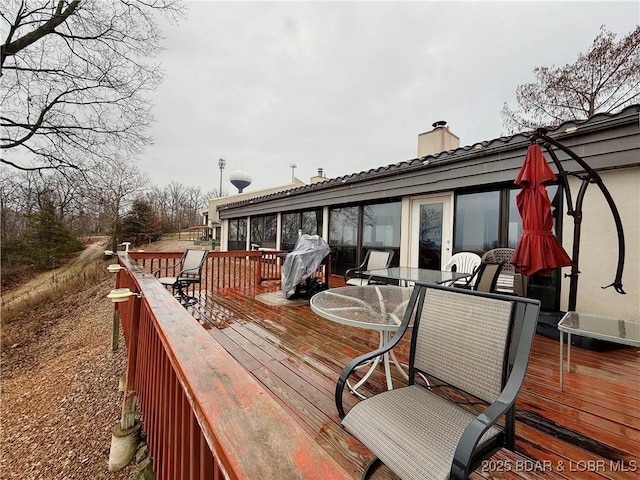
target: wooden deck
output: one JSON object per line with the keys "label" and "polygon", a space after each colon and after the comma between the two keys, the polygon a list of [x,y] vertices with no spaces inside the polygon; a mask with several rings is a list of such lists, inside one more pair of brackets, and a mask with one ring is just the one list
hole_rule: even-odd
{"label": "wooden deck", "polygon": [[[601,353],[572,347],[572,372],[564,376],[564,392],[559,391],[559,347],[557,341],[536,334],[528,374],[517,404],[516,452],[500,451],[478,469],[471,478],[533,479],[538,478],[597,479],[640,479],[640,349],[624,348]],[[230,289],[218,290],[200,298],[200,303],[189,310],[202,325],[245,369],[271,392],[274,397],[307,432],[339,463],[357,479],[371,458],[370,452],[341,428],[333,399],[335,382],[340,372],[351,358],[377,347],[377,332],[332,323],[314,314],[308,306],[286,301],[280,306],[266,304],[256,298],[259,294],[279,289],[279,283],[266,283],[247,292]],[[382,371],[375,373],[367,388],[371,394],[384,388]],[[380,471],[375,478],[395,478],[389,472]],[[338,286],[341,279],[332,276],[332,286]],[[405,381],[398,376],[394,380],[399,386]],[[406,356],[406,347],[399,356]],[[346,402],[356,402],[351,396]]]}

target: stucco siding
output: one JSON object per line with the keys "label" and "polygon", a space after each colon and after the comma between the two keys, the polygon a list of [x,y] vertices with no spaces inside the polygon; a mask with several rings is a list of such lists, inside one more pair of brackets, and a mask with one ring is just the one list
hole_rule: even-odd
{"label": "stucco siding", "polygon": [[[579,263],[580,270],[576,308],[580,312],[597,314],[619,318],[640,319],[640,166],[612,171],[599,172],[603,181],[609,190],[619,211],[624,229],[626,248],[625,263],[622,280],[626,295],[619,294],[611,287],[604,289],[600,288],[612,283],[615,277],[618,258],[618,242],[615,225],[608,205],[599,188],[594,184],[589,185],[584,201]],[[563,230],[563,246],[571,256],[573,241],[573,218],[565,215]],[[569,287],[569,278],[563,278],[561,309],[566,310]],[[570,185],[574,199],[580,185],[579,179],[570,179]],[[570,268],[563,268],[563,274],[569,272]]]}

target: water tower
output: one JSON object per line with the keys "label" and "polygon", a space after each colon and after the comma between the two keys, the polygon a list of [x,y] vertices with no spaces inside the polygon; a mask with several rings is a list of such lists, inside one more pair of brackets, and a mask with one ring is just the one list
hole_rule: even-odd
{"label": "water tower", "polygon": [[242,193],[244,188],[251,184],[252,180],[250,175],[246,172],[242,170],[238,170],[230,173],[230,182],[238,189],[238,193]]}

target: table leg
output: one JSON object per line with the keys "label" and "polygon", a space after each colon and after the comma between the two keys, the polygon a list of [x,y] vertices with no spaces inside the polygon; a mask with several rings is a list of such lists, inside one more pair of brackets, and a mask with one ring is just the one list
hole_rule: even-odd
{"label": "table leg", "polygon": [[383,361],[384,365],[387,388],[389,390],[393,389],[392,379],[391,375],[389,359],[389,353],[387,352],[383,354],[384,359]]}
{"label": "table leg", "polygon": [[562,393],[563,389],[563,373],[564,369],[563,360],[564,360],[563,355],[564,331],[559,331],[560,341],[560,356],[559,363],[560,367],[559,376],[560,390]]}
{"label": "table leg", "polygon": [[[355,368],[360,368],[365,366],[371,364],[368,370],[358,382],[352,385],[348,379],[346,383],[350,391],[360,399],[364,399],[367,397],[357,391],[369,378],[373,373],[382,359],[383,356],[378,356],[370,362],[362,364],[362,365]],[[380,331],[379,349],[386,344],[385,339],[384,332]],[[387,354],[383,354],[386,358],[385,371],[386,373],[388,370],[388,358]],[[387,378],[387,383],[389,380]]]}
{"label": "table leg", "polygon": [[[365,383],[373,373],[381,361],[382,361],[384,368],[386,382],[388,390],[392,390],[393,386],[391,372],[391,362],[393,362],[403,377],[408,380],[408,375],[395,355],[396,354],[392,350],[376,358],[372,361],[368,371],[364,375],[357,383],[353,385],[347,380],[347,385],[352,393],[362,399],[367,398],[356,390]],[[391,332],[387,331],[380,331],[380,335],[379,348],[380,348],[388,344],[391,338]],[[368,363],[364,363],[360,368],[368,365]]]}
{"label": "table leg", "polygon": [[571,362],[570,358],[571,344],[572,339],[571,336],[571,332],[568,332],[567,349],[567,372],[571,372]]}
{"label": "table leg", "polygon": [[391,358],[398,370],[404,378],[408,381],[409,378],[402,365],[397,359],[392,349],[390,353]]}

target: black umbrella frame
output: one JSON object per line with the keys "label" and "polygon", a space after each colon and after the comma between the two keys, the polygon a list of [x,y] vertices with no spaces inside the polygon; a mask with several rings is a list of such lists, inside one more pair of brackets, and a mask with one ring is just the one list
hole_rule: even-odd
{"label": "black umbrella frame", "polygon": [[[589,184],[594,183],[598,186],[606,200],[614,219],[618,240],[618,261],[614,282],[601,288],[613,287],[619,294],[627,294],[623,289],[622,280],[625,255],[625,242],[622,222],[618,210],[612,197],[599,174],[595,171],[579,156],[556,140],[547,135],[548,130],[544,128],[538,128],[530,138],[531,143],[540,143],[545,149],[553,161],[558,171],[557,176],[563,187],[567,204],[567,214],[573,217],[574,224],[571,272],[564,277],[570,277],[570,284],[568,302],[568,311],[574,311],[576,307],[579,269],[578,270],[581,229],[583,215],[582,210],[584,197]],[[582,167],[584,171],[579,173],[565,171],[561,163],[552,147],[561,150]],[[574,204],[567,178],[570,174],[582,181]]]}

